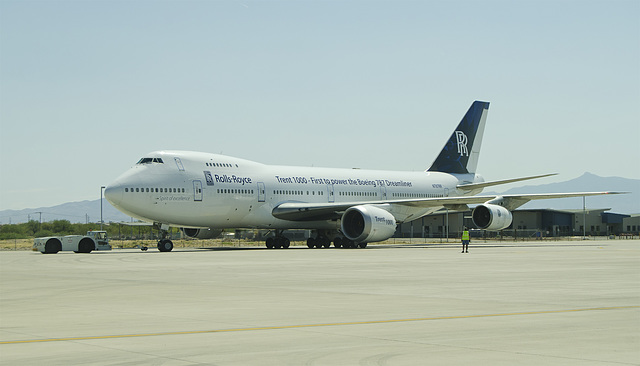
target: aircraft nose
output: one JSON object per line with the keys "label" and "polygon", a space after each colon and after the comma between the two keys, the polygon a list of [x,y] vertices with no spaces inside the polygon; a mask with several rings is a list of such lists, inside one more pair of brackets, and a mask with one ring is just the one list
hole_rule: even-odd
{"label": "aircraft nose", "polygon": [[104,195],[108,202],[110,202],[113,206],[117,207],[122,200],[123,196],[123,185],[115,183],[110,184],[105,188]]}

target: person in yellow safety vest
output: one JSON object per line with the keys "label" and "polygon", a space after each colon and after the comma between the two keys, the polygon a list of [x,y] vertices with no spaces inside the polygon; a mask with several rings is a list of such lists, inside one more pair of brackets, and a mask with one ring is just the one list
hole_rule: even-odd
{"label": "person in yellow safety vest", "polygon": [[470,240],[469,232],[467,228],[468,227],[464,227],[461,239],[462,241],[462,253],[468,253],[468,247]]}

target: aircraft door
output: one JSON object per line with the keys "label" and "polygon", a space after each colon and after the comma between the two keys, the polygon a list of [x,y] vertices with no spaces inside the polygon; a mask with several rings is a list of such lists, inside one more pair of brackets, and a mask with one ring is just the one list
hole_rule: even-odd
{"label": "aircraft door", "polygon": [[174,160],[180,172],[185,170],[180,158],[179,157],[175,157]]}
{"label": "aircraft door", "polygon": [[258,187],[258,202],[265,202],[266,198],[266,192],[265,185],[263,182],[259,182],[257,183]]}
{"label": "aircraft door", "polygon": [[334,187],[334,185],[332,184],[328,184],[327,187],[328,198],[328,202],[331,203],[335,202]]}
{"label": "aircraft door", "polygon": [[199,180],[195,180],[193,181],[194,195],[194,201],[202,201],[203,199],[203,191],[202,182]]}
{"label": "aircraft door", "polygon": [[387,190],[385,185],[383,184],[381,184],[380,187],[381,199],[383,200],[387,200]]}

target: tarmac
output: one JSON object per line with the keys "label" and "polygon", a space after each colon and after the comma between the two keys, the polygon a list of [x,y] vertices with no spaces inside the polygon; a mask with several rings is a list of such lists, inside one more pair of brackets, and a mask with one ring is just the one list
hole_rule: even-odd
{"label": "tarmac", "polygon": [[297,246],[284,250],[256,248],[176,249],[172,252],[117,250],[79,255],[69,251],[47,256],[37,252],[0,252],[0,365],[455,365],[640,365],[640,240],[584,241],[565,242],[471,243],[469,253],[460,253],[459,244],[370,245],[367,249],[309,249]]}

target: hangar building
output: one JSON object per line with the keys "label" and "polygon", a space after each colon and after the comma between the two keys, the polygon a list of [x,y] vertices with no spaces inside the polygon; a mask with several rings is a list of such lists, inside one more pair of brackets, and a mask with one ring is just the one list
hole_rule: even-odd
{"label": "hangar building", "polygon": [[[592,236],[625,235],[637,235],[640,230],[640,215],[628,215],[605,212],[610,209],[570,210],[533,209],[513,210],[513,222],[510,227],[502,231],[505,235],[520,237],[540,237],[579,236],[584,234]],[[447,237],[446,228],[450,228],[448,237],[459,237],[464,226],[475,228],[471,219],[471,211],[461,212],[443,213],[424,217],[420,219],[398,225],[394,238],[438,238]]]}

